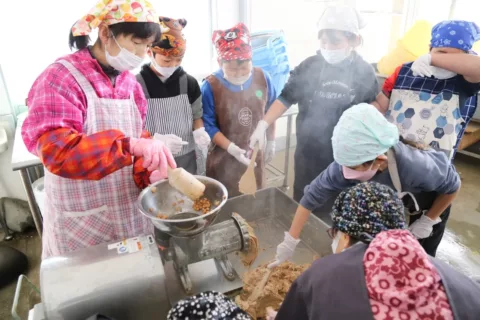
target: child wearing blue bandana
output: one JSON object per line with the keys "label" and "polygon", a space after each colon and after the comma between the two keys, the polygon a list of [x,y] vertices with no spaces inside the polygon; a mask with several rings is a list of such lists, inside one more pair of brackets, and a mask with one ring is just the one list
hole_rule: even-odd
{"label": "child wearing blue bandana", "polygon": [[386,80],[382,90],[373,104],[393,123],[398,126],[401,136],[406,139],[443,151],[452,159],[466,127],[477,107],[477,99],[476,95],[480,89],[480,58],[471,51],[474,42],[480,39],[480,28],[473,22],[454,20],[441,22],[433,27],[429,53],[419,57],[416,61],[399,66],[394,73]]}
{"label": "child wearing blue bandana", "polygon": [[[433,27],[429,53],[419,57],[416,61],[399,66],[394,73],[386,80],[382,90],[372,104],[385,115],[387,119],[398,127],[400,135],[407,140],[445,152],[449,159],[453,159],[466,127],[476,111],[477,105],[477,94],[480,89],[480,58],[471,50],[474,43],[480,39],[480,28],[473,22],[454,20],[441,22]],[[440,216],[441,222],[436,225],[430,237],[419,240],[429,255],[435,256],[437,248],[443,236],[444,231],[450,212],[450,205]],[[434,192],[416,195],[417,201],[429,207],[438,194]],[[417,221],[422,215],[417,215],[410,218],[410,223],[416,222],[418,228],[424,228],[423,221]]]}

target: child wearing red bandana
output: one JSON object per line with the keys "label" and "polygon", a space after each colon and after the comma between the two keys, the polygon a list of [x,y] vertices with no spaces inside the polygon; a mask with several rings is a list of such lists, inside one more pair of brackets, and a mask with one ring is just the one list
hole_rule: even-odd
{"label": "child wearing red bandana", "polygon": [[[252,50],[250,42],[250,34],[247,28],[242,22],[231,28],[226,30],[214,32],[212,39],[217,51],[220,69],[206,78],[201,88],[204,112],[203,117],[206,130],[212,139],[214,145],[207,158],[206,172],[208,176],[221,181],[226,187],[230,196],[239,195],[238,184],[250,161],[246,155],[249,138],[271,104],[276,98],[276,93],[270,76],[258,68],[252,68]],[[274,127],[270,126],[267,132],[268,141],[265,150],[260,150],[256,159],[255,175],[258,189],[264,187],[265,180],[264,173],[265,163],[272,160],[274,152]]]}

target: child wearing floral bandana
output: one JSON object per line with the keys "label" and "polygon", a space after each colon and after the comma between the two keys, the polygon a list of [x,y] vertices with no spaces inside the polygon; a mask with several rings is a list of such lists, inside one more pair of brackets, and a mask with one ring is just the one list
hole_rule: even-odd
{"label": "child wearing floral bandana", "polygon": [[[129,71],[141,66],[148,47],[160,37],[160,27],[154,10],[148,1],[102,0],[72,26],[69,41],[71,47],[79,50],[56,60],[37,78],[28,95],[29,113],[23,124],[22,136],[28,150],[39,157],[45,167],[45,211],[43,215],[43,259],[102,243],[120,240],[151,232],[151,222],[139,214],[135,204],[141,188],[167,176],[167,167],[177,167],[172,155],[163,142],[151,139],[149,133],[143,130],[147,103],[141,88],[134,76]],[[98,28],[98,39],[89,47],[89,35],[94,28]]]}
{"label": "child wearing floral bandana", "polygon": [[[270,76],[258,68],[253,68],[251,59],[252,53],[249,30],[242,22],[232,28],[222,31],[214,31],[212,39],[217,51],[220,69],[205,79],[201,89],[203,100],[205,128],[215,145],[209,154],[207,160],[207,175],[222,182],[226,187],[230,196],[239,195],[238,184],[250,161],[246,155],[250,136],[270,105],[276,98],[276,93]],[[267,133],[268,141],[266,148],[259,151],[256,161],[255,175],[258,189],[262,188],[265,182],[264,175],[265,163],[272,160],[274,152],[274,128],[272,125]]]}
{"label": "child wearing floral bandana", "polygon": [[193,174],[205,174],[205,159],[210,141],[210,137],[205,130],[202,118],[203,113],[201,91],[197,80],[186,72],[181,66],[182,61],[186,51],[186,40],[183,34],[183,28],[188,24],[185,19],[174,19],[166,17],[158,17],[162,31],[161,39],[153,44],[148,54],[152,63],[143,66],[142,70],[137,76],[137,80],[142,86],[148,105],[146,121],[146,128],[155,138],[164,142],[170,149],[174,155],[178,166]]}
{"label": "child wearing floral bandana", "polygon": [[[402,65],[385,81],[383,88],[373,103],[388,119],[398,127],[401,136],[407,140],[445,152],[451,160],[454,156],[466,127],[476,111],[477,105],[477,94],[480,89],[480,58],[471,51],[474,42],[480,39],[480,28],[473,22],[457,20],[442,21],[433,27],[429,53],[418,58],[415,62]],[[435,256],[437,248],[442,238],[450,212],[450,206],[440,215],[441,223],[435,223],[421,215],[412,216],[410,223],[417,222],[413,231],[429,255]],[[415,196],[421,207],[429,207],[435,198],[437,193],[425,193]],[[433,234],[427,238],[420,234],[423,228],[428,228],[434,224]]]}

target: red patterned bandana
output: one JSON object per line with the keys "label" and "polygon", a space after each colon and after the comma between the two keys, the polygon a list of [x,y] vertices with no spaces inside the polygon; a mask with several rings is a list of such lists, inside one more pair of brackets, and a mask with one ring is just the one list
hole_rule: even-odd
{"label": "red patterned bandana", "polygon": [[434,319],[453,320],[453,314],[443,285],[439,274],[429,259],[427,254],[410,232],[406,230],[391,230],[379,233],[369,246],[364,256],[365,277],[370,303],[375,320],[395,320],[399,319],[410,320],[429,320]]}
{"label": "red patterned bandana", "polygon": [[213,32],[212,40],[216,48],[219,60],[227,61],[236,60],[250,60],[252,57],[252,51],[250,39],[250,34],[248,29],[242,22],[232,28],[225,30],[218,30]]}

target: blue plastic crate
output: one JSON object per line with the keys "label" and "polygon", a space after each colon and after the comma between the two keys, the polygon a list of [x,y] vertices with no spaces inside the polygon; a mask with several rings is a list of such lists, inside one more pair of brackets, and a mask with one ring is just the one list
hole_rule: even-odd
{"label": "blue plastic crate", "polygon": [[253,65],[258,67],[271,69],[272,70],[278,70],[280,71],[285,69],[285,66],[289,66],[288,56],[284,55],[271,60],[260,60],[252,59]]}
{"label": "blue plastic crate", "polygon": [[278,41],[284,41],[284,38],[283,31],[279,30],[269,30],[265,31],[255,32],[251,34],[251,43],[253,48],[258,48],[264,46],[271,48],[271,47],[275,46]]}
{"label": "blue plastic crate", "polygon": [[287,54],[287,48],[286,50],[287,44],[283,43],[279,45],[280,46],[269,48],[267,47],[253,48],[253,59],[259,61],[268,61],[272,60],[276,61],[279,57],[288,55]]}
{"label": "blue plastic crate", "polygon": [[279,96],[284,87],[287,80],[289,76],[289,67],[288,69],[281,73],[273,73],[268,71],[264,69],[263,70],[269,74],[272,80],[272,85],[274,86],[276,93],[277,97]]}
{"label": "blue plastic crate", "polygon": [[252,61],[254,66],[258,67],[270,74],[274,86],[278,96],[280,94],[289,76],[290,68],[287,52],[287,45],[282,31],[275,30],[277,31],[265,31],[253,33],[251,37],[253,53]]}

